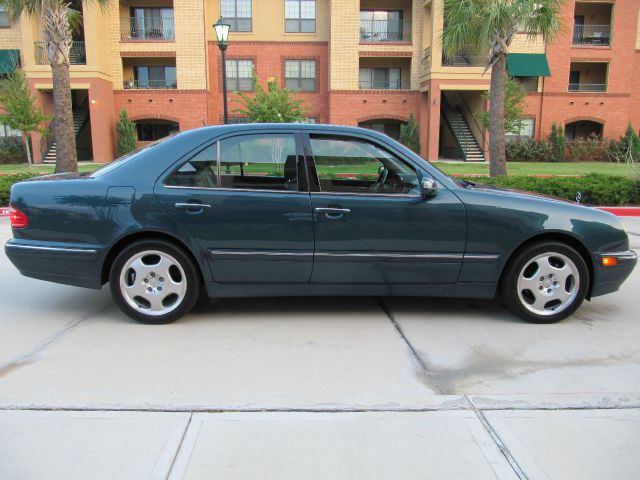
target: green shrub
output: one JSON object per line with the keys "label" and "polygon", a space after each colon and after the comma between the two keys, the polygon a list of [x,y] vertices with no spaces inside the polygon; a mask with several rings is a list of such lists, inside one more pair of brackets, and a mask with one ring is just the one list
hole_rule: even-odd
{"label": "green shrub", "polygon": [[552,150],[552,156],[549,160],[560,162],[564,160],[565,152],[565,141],[564,132],[561,126],[555,123],[552,124],[552,128],[548,138],[549,143],[551,144]]}
{"label": "green shrub", "polygon": [[591,136],[585,139],[577,139],[565,142],[565,160],[573,162],[587,162],[610,161],[609,152],[615,142],[607,140],[602,140],[595,136]]}
{"label": "green shrub", "polygon": [[26,161],[21,137],[0,137],[0,164],[21,163],[25,163]]}
{"label": "green shrub", "polygon": [[399,139],[401,143],[413,151],[418,154],[420,153],[420,144],[419,131],[412,113],[409,118],[408,123],[400,125],[400,137]]}
{"label": "green shrub", "polygon": [[136,149],[137,143],[137,135],[135,123],[129,120],[127,112],[124,108],[120,113],[120,118],[116,125],[117,139],[116,152],[118,157],[122,156]]}
{"label": "green shrub", "polygon": [[553,196],[572,201],[576,201],[576,196],[580,191],[581,197],[581,203],[592,205],[635,205],[640,204],[640,181],[621,176],[597,174],[590,174],[583,177],[540,177],[522,176],[466,178],[466,180],[476,183],[483,183]]}
{"label": "green shrub", "polygon": [[544,162],[549,160],[552,155],[552,151],[550,143],[546,141],[526,140],[521,141],[511,141],[506,143],[506,155],[507,161],[516,162]]}
{"label": "green shrub", "polygon": [[15,174],[9,175],[4,175],[0,176],[0,206],[7,206],[9,203],[9,199],[11,186],[15,183],[31,178],[38,175],[38,173],[30,173],[26,172],[24,173]]}

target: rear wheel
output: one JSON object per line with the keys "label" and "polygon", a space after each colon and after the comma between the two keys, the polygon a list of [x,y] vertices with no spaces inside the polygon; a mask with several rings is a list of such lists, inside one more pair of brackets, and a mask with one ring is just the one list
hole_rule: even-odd
{"label": "rear wheel", "polygon": [[508,265],[502,284],[502,294],[505,305],[512,311],[531,323],[553,323],[570,316],[582,303],[589,288],[589,275],[587,266],[581,255],[571,247],[561,242],[537,242],[515,255]]}
{"label": "rear wheel", "polygon": [[200,282],[196,268],[192,261],[182,250],[171,243],[160,240],[143,240],[131,244],[118,254],[113,263],[110,274],[110,288],[114,299],[123,312],[140,323],[151,324],[166,324],[174,321],[190,311],[200,295]]}

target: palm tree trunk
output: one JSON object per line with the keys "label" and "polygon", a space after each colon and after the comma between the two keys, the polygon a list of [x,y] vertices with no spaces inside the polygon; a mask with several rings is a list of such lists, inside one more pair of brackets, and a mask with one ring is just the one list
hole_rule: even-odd
{"label": "palm tree trunk", "polygon": [[505,134],[505,116],[504,112],[505,104],[506,59],[506,55],[501,54],[492,67],[490,89],[490,120],[489,124],[490,136],[490,176],[506,175]]}
{"label": "palm tree trunk", "polygon": [[53,97],[55,118],[54,131],[57,149],[55,172],[77,172],[77,159],[74,126],[73,121],[69,68],[69,56],[72,39],[71,30],[68,19],[68,4],[63,0],[46,2],[43,11],[44,36],[49,63],[52,69]]}
{"label": "palm tree trunk", "polygon": [[67,172],[77,172],[77,158],[75,136],[73,120],[69,70],[69,64],[57,64],[52,66],[53,88],[53,98],[56,121],[54,125],[54,132],[56,140],[56,173]]}

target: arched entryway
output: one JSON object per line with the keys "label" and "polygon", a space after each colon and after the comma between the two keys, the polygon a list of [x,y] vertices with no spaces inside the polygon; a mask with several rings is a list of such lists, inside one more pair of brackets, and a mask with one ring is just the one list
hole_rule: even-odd
{"label": "arched entryway", "polygon": [[407,123],[400,120],[394,119],[376,119],[364,121],[358,124],[359,127],[370,129],[383,133],[396,140],[400,139],[400,129],[401,125]]}
{"label": "arched entryway", "polygon": [[140,120],[135,120],[138,142],[143,143],[159,140],[160,139],[175,134],[179,131],[179,123],[170,120],[158,119],[138,119]]}
{"label": "arched entryway", "polygon": [[592,120],[580,120],[571,122],[565,124],[565,137],[567,140],[571,140],[593,138],[602,138],[603,128],[603,124]]}

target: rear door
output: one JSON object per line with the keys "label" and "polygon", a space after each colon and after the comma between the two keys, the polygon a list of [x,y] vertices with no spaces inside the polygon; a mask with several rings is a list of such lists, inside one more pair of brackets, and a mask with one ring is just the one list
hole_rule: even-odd
{"label": "rear door", "polygon": [[214,280],[219,283],[296,283],[309,281],[313,263],[313,222],[299,134],[275,130],[227,136],[205,147],[156,185],[156,196],[169,214],[199,242],[212,269]]}
{"label": "rear door", "polygon": [[361,136],[316,134],[312,133],[305,139],[310,171],[311,195],[315,226],[315,261],[311,283],[351,284],[455,284],[462,262],[466,238],[466,216],[463,204],[452,192],[443,187],[434,197],[424,198],[420,193],[419,179],[426,174],[385,146]]}

